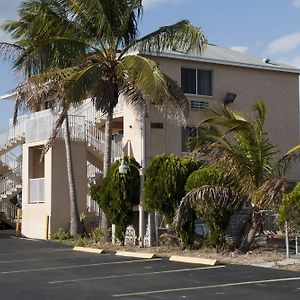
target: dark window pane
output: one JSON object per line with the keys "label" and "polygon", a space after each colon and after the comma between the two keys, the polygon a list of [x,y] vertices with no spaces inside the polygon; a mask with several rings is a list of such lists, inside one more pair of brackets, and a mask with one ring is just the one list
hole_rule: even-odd
{"label": "dark window pane", "polygon": [[181,71],[181,86],[184,93],[195,94],[196,94],[196,70],[194,69],[182,68]]}
{"label": "dark window pane", "polygon": [[204,70],[198,70],[197,77],[197,88],[198,86],[197,94],[200,95],[205,95],[212,96],[212,71]]}

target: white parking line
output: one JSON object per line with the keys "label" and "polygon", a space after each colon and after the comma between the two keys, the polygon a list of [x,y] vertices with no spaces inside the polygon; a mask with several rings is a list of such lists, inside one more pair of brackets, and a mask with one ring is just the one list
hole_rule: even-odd
{"label": "white parking line", "polygon": [[[82,258],[85,253],[78,253],[78,254],[71,255],[73,254],[69,254],[66,256],[51,257],[43,258],[39,258],[23,259],[5,260],[0,260],[0,264],[19,263],[25,262],[40,261],[51,261],[56,260],[67,259]],[[104,253],[100,255],[103,256],[112,256],[112,254],[108,253]],[[88,255],[90,253],[86,253],[88,257]]]}
{"label": "white parking line", "polygon": [[296,281],[300,280],[300,277],[292,277],[290,278],[278,278],[274,279],[258,280],[241,282],[229,283],[214,285],[200,286],[183,288],[179,288],[150,291],[119,294],[111,295],[114,297],[122,297],[139,296],[153,294],[171,293],[174,292],[189,291],[205,289],[217,288],[230,287],[237,286],[250,285],[264,283],[283,282],[292,281]]}
{"label": "white parking line", "polygon": [[23,269],[19,270],[9,271],[0,272],[0,275],[7,274],[26,273],[32,272],[47,271],[58,270],[69,269],[86,267],[90,267],[104,265],[122,264],[137,263],[151,261],[156,261],[163,260],[160,258],[156,258],[158,259],[142,259],[132,260],[122,261],[112,262],[102,263],[86,264],[69,266],[57,267],[38,268],[34,269]]}
{"label": "white parking line", "polygon": [[193,268],[179,269],[160,271],[142,273],[138,273],[119,275],[115,275],[96,277],[82,278],[78,279],[66,280],[62,280],[49,282],[49,284],[58,284],[74,282],[87,281],[97,280],[106,279],[111,279],[128,277],[141,276],[145,276],[161,274],[168,273],[174,273],[192,271],[205,270],[223,268],[226,266],[216,266],[212,267],[199,267]]}
{"label": "white parking line", "polygon": [[[45,253],[62,252],[68,252],[72,251],[72,248],[64,248],[52,249],[46,248],[42,248],[38,251],[27,251],[26,249],[26,254],[31,254],[29,255]],[[0,253],[0,256],[4,256],[9,255],[9,256],[13,255],[24,254],[24,251],[14,251],[9,252],[4,252]]]}

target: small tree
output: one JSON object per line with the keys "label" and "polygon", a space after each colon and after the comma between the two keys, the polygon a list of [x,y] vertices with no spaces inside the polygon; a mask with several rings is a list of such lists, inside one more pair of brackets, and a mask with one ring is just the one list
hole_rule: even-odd
{"label": "small tree", "polygon": [[[133,214],[133,207],[139,203],[140,187],[140,179],[138,170],[139,166],[137,162],[133,158],[125,157],[125,161],[128,165],[128,170],[127,174],[120,174],[119,172],[120,160],[114,163],[109,171],[107,176],[104,178],[102,183],[98,192],[92,192],[92,198],[97,201],[97,202],[111,222],[116,225],[115,235],[124,245],[125,234],[127,226],[132,222]],[[137,167],[136,169],[133,165]]]}
{"label": "small tree", "polygon": [[163,154],[155,157],[145,171],[145,176],[146,178],[144,188],[145,195],[144,199],[146,208],[150,210],[155,209],[164,216],[167,223],[172,224],[175,212],[182,198],[185,194],[185,186],[188,176],[195,170],[199,168],[200,164],[198,161],[190,157],[186,157],[180,158],[173,154],[168,155]]}
{"label": "small tree", "polygon": [[293,191],[285,195],[284,194],[283,200],[279,208],[279,212],[278,223],[281,227],[282,226],[287,222],[287,223],[291,228],[297,232],[300,232],[300,183],[298,183],[293,190]]}
{"label": "small tree", "polygon": [[238,178],[233,176],[219,167],[214,165],[210,165],[199,169],[193,172],[188,178],[186,184],[185,189],[187,193],[193,189],[198,188],[205,185],[214,185],[219,186],[230,187],[237,191],[240,189],[239,182]]}
{"label": "small tree", "polygon": [[297,145],[280,158],[277,147],[269,141],[269,137],[264,128],[266,116],[266,106],[262,100],[253,105],[253,114],[245,116],[230,109],[230,107],[224,105],[216,107],[207,111],[208,115],[200,124],[201,134],[194,143],[198,151],[206,161],[212,162],[221,167],[229,173],[238,178],[241,183],[241,187],[243,194],[247,196],[247,201],[250,201],[253,209],[250,222],[250,226],[246,227],[246,231],[240,245],[239,251],[246,252],[250,249],[261,226],[265,212],[276,209],[282,198],[284,191],[284,178],[282,177],[285,171],[294,160],[299,158],[300,144]]}
{"label": "small tree", "polygon": [[189,193],[183,198],[178,210],[175,222],[177,231],[181,239],[184,246],[192,245],[194,232],[194,220],[195,216],[204,219],[209,229],[209,240],[212,246],[217,248],[219,247],[223,248],[226,244],[225,235],[225,231],[233,213],[239,209],[244,199],[238,194],[239,188],[238,180],[217,166],[212,165],[200,169],[192,173],[188,178],[186,185],[186,191]]}

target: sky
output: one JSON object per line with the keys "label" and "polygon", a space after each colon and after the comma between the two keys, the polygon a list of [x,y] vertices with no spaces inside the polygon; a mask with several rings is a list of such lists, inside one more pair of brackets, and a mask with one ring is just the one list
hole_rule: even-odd
{"label": "sky", "polygon": [[[201,28],[204,32],[209,43],[234,49],[264,58],[269,58],[274,61],[282,62],[300,68],[300,0],[253,0],[249,1],[233,0],[144,0],[143,18],[139,26],[141,36],[155,30],[159,27],[171,24],[183,19],[189,20],[193,25]],[[9,63],[0,59],[0,95],[6,94],[14,88],[21,79],[12,71]],[[0,24],[9,19],[17,19],[19,5],[24,0],[0,0]],[[0,130],[8,126],[8,119],[12,116],[13,106],[12,101],[0,101]],[[10,41],[9,36],[4,32],[0,30],[0,41]]]}

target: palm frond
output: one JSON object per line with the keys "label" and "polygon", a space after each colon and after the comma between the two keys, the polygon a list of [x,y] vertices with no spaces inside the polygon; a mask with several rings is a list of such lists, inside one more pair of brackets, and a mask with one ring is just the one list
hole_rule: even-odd
{"label": "palm frond", "polygon": [[291,164],[294,162],[299,160],[300,158],[300,144],[296,145],[292,148],[280,158],[275,166],[276,171],[277,171],[279,176],[281,176],[285,174],[291,167]]}
{"label": "palm frond", "polygon": [[263,185],[253,193],[251,197],[253,205],[254,203],[258,209],[263,210],[271,210],[277,208],[278,208],[284,194],[285,179],[283,178],[274,178],[276,179],[272,179],[265,181]]}
{"label": "palm frond", "polygon": [[189,52],[193,51],[196,53],[202,53],[204,46],[207,41],[204,34],[201,29],[193,26],[187,20],[183,20],[174,24],[167,26],[162,27],[138,40],[137,41],[136,45],[140,51],[145,52],[162,52],[166,50],[171,50],[178,49],[178,51]]}
{"label": "palm frond", "polygon": [[[171,119],[175,119],[180,123],[184,123],[188,112],[187,100],[176,82],[170,78],[163,74],[155,62],[148,58],[136,55],[128,55],[122,59],[117,68],[117,72],[120,78],[123,75],[124,80],[129,82],[134,89],[140,92],[149,99],[151,103],[167,112],[167,114]],[[134,94],[138,96],[138,93]],[[130,99],[134,101],[134,98]]]}
{"label": "palm frond", "polygon": [[180,227],[183,223],[190,219],[191,210],[195,210],[198,202],[204,202],[211,208],[220,209],[225,209],[229,210],[234,211],[238,210],[245,201],[245,196],[232,190],[231,188],[218,186],[205,185],[195,189],[189,192],[186,196],[182,198],[181,202],[175,216],[174,223],[176,227]]}
{"label": "palm frond", "polygon": [[6,60],[13,60],[17,58],[24,50],[24,48],[16,43],[0,42],[0,58]]}
{"label": "palm frond", "polygon": [[[65,93],[65,99],[69,102],[78,103],[86,98],[91,94],[95,94],[102,99],[103,99],[105,93],[107,92],[105,84],[101,78],[101,74],[103,73],[103,69],[97,64],[90,63],[78,68],[74,67],[71,73],[64,79]],[[102,109],[101,104],[98,104],[97,109]],[[98,89],[98,91],[94,90]]]}

